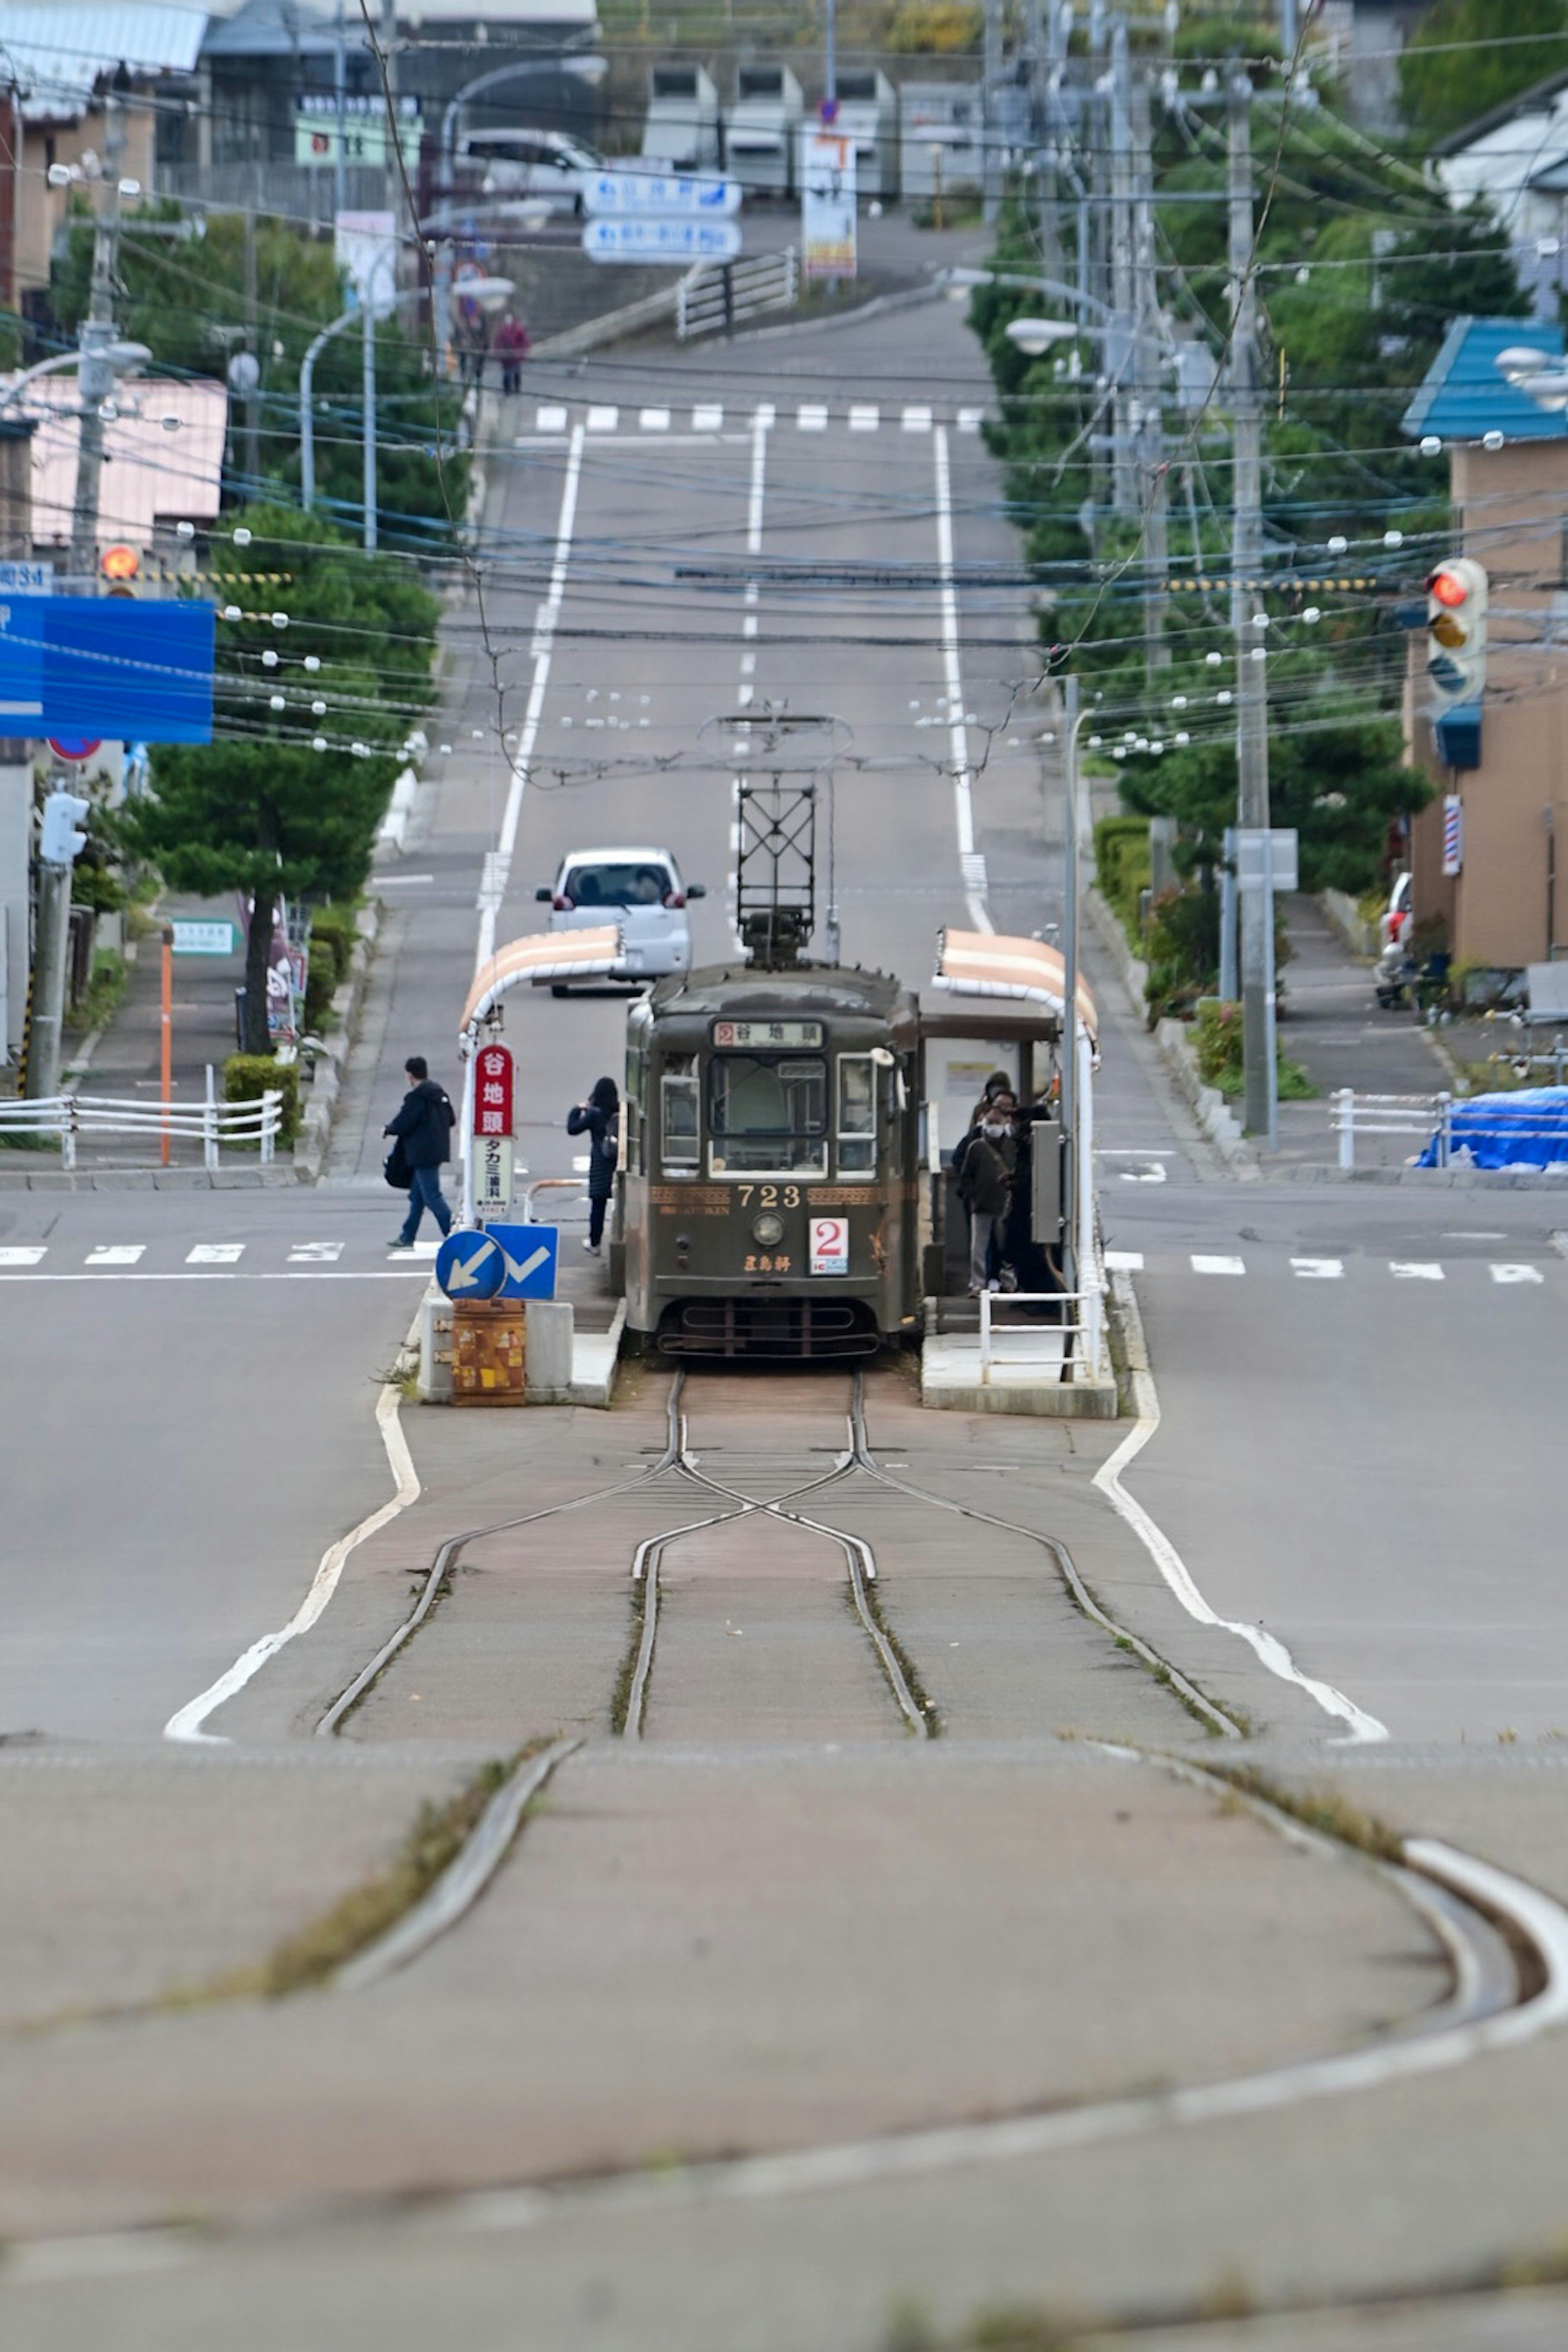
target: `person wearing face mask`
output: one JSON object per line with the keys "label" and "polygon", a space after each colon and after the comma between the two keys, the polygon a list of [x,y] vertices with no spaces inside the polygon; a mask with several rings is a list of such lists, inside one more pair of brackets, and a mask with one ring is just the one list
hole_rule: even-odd
{"label": "person wearing face mask", "polygon": [[1018,1153],[1011,1117],[1015,1105],[1011,1093],[1000,1093],[981,1107],[981,1118],[966,1138],[957,1181],[959,1192],[970,1217],[970,1296],[976,1296],[984,1288],[1001,1286],[994,1271],[996,1244],[1007,1217]]}

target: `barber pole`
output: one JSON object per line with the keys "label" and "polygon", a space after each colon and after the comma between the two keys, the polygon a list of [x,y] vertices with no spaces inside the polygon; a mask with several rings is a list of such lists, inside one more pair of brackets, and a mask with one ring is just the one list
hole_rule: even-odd
{"label": "barber pole", "polygon": [[1462,802],[1458,795],[1445,795],[1443,815],[1443,845],[1442,873],[1445,877],[1456,877],[1460,873],[1462,865]]}

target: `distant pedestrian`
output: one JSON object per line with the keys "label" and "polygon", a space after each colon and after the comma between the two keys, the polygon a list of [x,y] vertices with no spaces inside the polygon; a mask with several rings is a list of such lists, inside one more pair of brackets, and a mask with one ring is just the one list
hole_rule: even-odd
{"label": "distant pedestrian", "polygon": [[604,1076],[595,1083],[586,1101],[571,1108],[566,1122],[569,1136],[587,1133],[590,1139],[588,1181],[590,1223],[584,1248],[595,1252],[600,1248],[608,1202],[612,1193],[619,1145],[619,1097],[614,1079]]}
{"label": "distant pedestrian", "polygon": [[426,1061],[420,1055],[410,1055],[404,1066],[410,1084],[401,1107],[382,1132],[397,1139],[409,1172],[409,1207],[403,1227],[390,1245],[402,1250],[413,1247],[425,1209],[428,1209],[444,1236],[450,1229],[453,1218],[440,1190],[440,1168],[450,1158],[450,1139],[457,1115],[444,1089],[429,1078]]}
{"label": "distant pedestrian", "polygon": [[969,1213],[971,1233],[969,1294],[974,1297],[986,1288],[1000,1288],[999,1242],[1009,1213],[1017,1152],[1011,1115],[1015,1107],[1011,1095],[1000,1094],[984,1108],[984,1115],[964,1140],[962,1158],[956,1153],[958,1192]]}
{"label": "distant pedestrian", "polygon": [[489,346],[489,326],[483,311],[475,304],[465,308],[458,321],[454,335],[461,381],[481,386]]}
{"label": "distant pedestrian", "polygon": [[495,334],[493,348],[500,364],[502,394],[509,395],[520,393],[521,385],[521,368],[531,347],[525,327],[513,312],[509,312]]}

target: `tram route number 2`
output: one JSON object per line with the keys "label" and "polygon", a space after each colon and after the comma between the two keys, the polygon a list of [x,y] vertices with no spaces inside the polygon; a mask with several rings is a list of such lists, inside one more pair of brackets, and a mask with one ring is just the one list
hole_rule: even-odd
{"label": "tram route number 2", "polygon": [[810,1242],[809,1272],[812,1276],[848,1275],[848,1241],[847,1220],[843,1217],[813,1217],[809,1223]]}

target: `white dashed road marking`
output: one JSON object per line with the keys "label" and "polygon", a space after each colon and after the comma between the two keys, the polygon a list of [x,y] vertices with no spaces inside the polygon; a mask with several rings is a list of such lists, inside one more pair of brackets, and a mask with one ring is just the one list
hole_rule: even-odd
{"label": "white dashed road marking", "polygon": [[185,1260],[186,1265],[226,1265],[237,1263],[243,1253],[244,1244],[196,1244],[187,1254]]}
{"label": "white dashed road marking", "polygon": [[316,1242],[298,1244],[290,1249],[288,1263],[294,1264],[332,1263],[341,1256],[344,1244],[341,1242]]}
{"label": "white dashed road marking", "polygon": [[89,1252],[84,1262],[89,1266],[134,1265],[144,1254],[144,1244],[102,1246]]}
{"label": "white dashed road marking", "polygon": [[850,407],[848,414],[848,422],[850,432],[868,432],[877,430],[879,424],[879,408],[873,404],[857,404]]}
{"label": "white dashed road marking", "polygon": [[1247,1271],[1245,1261],[1239,1257],[1232,1256],[1193,1255],[1190,1261],[1194,1273],[1207,1276],[1243,1276]]}
{"label": "white dashed road marking", "polygon": [[908,405],[903,410],[901,419],[902,429],[906,432],[923,433],[931,431],[933,419],[932,411],[928,405]]}
{"label": "white dashed road marking", "polygon": [[796,421],[798,429],[802,431],[826,431],[829,414],[825,404],[802,404],[796,409]]}
{"label": "white dashed road marking", "polygon": [[586,413],[585,428],[589,433],[613,433],[617,429],[619,412],[615,405],[591,405]]}
{"label": "white dashed road marking", "polygon": [[668,431],[670,424],[670,410],[663,407],[647,407],[640,410],[638,421],[640,429],[647,431]]}
{"label": "white dashed road marking", "polygon": [[568,429],[569,411],[563,406],[542,406],[537,410],[535,423],[537,431],[541,433],[563,433]]}
{"label": "white dashed road marking", "polygon": [[1439,1282],[1446,1279],[1442,1265],[1429,1262],[1389,1262],[1389,1272],[1395,1279]]}
{"label": "white dashed road marking", "polygon": [[1104,1254],[1104,1263],[1108,1271],[1135,1273],[1143,1270],[1145,1260],[1142,1253],[1109,1251]]}
{"label": "white dashed road marking", "polygon": [[0,1267],[16,1267],[34,1265],[41,1262],[47,1253],[44,1245],[7,1245],[0,1247]]}
{"label": "white dashed road marking", "polygon": [[1336,1258],[1293,1258],[1289,1261],[1292,1270],[1299,1278],[1307,1279],[1333,1280],[1342,1278],[1344,1271],[1342,1261]]}
{"label": "white dashed road marking", "polygon": [[1544,1279],[1540,1267],[1526,1264],[1506,1264],[1493,1263],[1489,1269],[1492,1282],[1500,1285],[1540,1285]]}
{"label": "white dashed road marking", "polygon": [[721,405],[703,405],[693,408],[692,415],[693,429],[699,432],[717,432],[722,429],[724,412]]}

